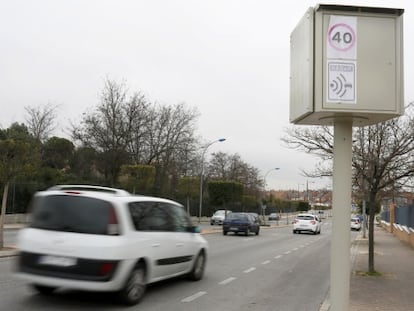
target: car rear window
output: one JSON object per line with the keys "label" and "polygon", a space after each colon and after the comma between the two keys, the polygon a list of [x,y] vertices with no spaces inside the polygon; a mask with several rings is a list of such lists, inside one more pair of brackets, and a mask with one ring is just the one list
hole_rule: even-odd
{"label": "car rear window", "polygon": [[94,234],[108,234],[108,223],[111,217],[111,203],[98,199],[79,196],[65,195],[52,195],[50,196],[38,196],[33,199],[31,208],[32,210],[32,221],[29,227],[50,230],[81,233]]}
{"label": "car rear window", "polygon": [[302,220],[313,220],[316,218],[313,216],[304,215],[301,215],[297,216],[297,219]]}
{"label": "car rear window", "polygon": [[233,220],[237,219],[238,220],[248,220],[248,216],[246,214],[232,213],[228,215],[227,214],[227,218]]}

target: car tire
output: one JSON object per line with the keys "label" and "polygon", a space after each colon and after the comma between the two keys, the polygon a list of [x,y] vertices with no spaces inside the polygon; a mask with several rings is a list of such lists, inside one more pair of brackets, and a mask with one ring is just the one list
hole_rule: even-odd
{"label": "car tire", "polygon": [[224,231],[223,229],[223,235],[227,235],[227,231]]}
{"label": "car tire", "polygon": [[53,294],[53,293],[56,289],[56,287],[42,285],[36,284],[32,284],[32,287],[40,294],[45,295],[49,295]]}
{"label": "car tire", "polygon": [[191,271],[188,275],[188,278],[193,281],[197,281],[201,279],[203,277],[206,264],[206,255],[204,251],[202,250],[197,256],[194,262],[194,263],[193,267]]}
{"label": "car tire", "polygon": [[123,304],[128,305],[134,305],[138,303],[144,295],[146,288],[146,271],[145,267],[143,263],[138,263],[134,268],[131,273],[127,280],[123,289],[119,292],[119,296]]}
{"label": "car tire", "polygon": [[250,235],[250,229],[248,229],[250,228],[246,229],[245,235],[248,236]]}
{"label": "car tire", "polygon": [[255,234],[258,235],[259,235],[260,228],[259,230],[258,228]]}

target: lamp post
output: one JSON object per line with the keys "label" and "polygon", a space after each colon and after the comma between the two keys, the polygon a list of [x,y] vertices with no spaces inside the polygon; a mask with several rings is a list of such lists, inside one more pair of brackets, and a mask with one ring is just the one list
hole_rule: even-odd
{"label": "lamp post", "polygon": [[314,182],[312,181],[308,182],[310,181],[306,180],[306,196],[308,204],[310,202],[309,191],[309,183],[313,184]]}
{"label": "lamp post", "polygon": [[[274,170],[278,170],[281,168],[277,167],[275,168],[269,169],[264,176],[264,185],[265,197],[266,195],[266,188],[267,184],[266,179],[269,173]],[[263,207],[262,209],[262,215],[264,223],[264,224],[266,223],[265,220],[265,215]]]}
{"label": "lamp post", "polygon": [[200,184],[200,191],[199,206],[199,210],[198,223],[202,222],[201,221],[202,204],[203,196],[203,185],[204,165],[204,160],[205,154],[208,148],[213,144],[218,142],[222,142],[226,140],[225,138],[220,138],[209,143],[205,146],[202,153],[201,162]]}

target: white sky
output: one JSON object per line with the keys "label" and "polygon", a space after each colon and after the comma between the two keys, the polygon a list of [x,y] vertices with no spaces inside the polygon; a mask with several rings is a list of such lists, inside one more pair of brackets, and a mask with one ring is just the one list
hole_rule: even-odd
{"label": "white sky", "polygon": [[[283,189],[306,189],[306,178],[300,175],[301,169],[312,170],[317,158],[284,147],[280,140],[286,127],[293,126],[289,122],[289,90],[290,34],[307,9],[319,3],[404,8],[405,66],[405,103],[414,101],[414,93],[411,87],[414,76],[412,35],[414,31],[414,1],[337,1],[213,0],[36,0],[0,0],[0,103],[0,127],[6,128],[13,122],[24,122],[25,106],[35,106],[47,104],[59,105],[60,137],[70,121],[78,121],[82,113],[98,104],[105,77],[125,82],[131,91],[141,91],[152,101],[168,104],[186,103],[190,107],[196,106],[201,114],[198,124],[198,132],[207,142],[223,137],[227,141],[211,145],[209,153],[221,151],[231,154],[238,153],[244,161],[259,169],[263,175],[275,166],[281,169],[267,174],[268,188]],[[309,189],[329,186],[331,180],[309,180]]]}

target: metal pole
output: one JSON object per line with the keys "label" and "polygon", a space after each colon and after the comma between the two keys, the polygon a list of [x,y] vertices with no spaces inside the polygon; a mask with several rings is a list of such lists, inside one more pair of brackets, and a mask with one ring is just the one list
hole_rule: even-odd
{"label": "metal pole", "polygon": [[200,183],[200,189],[199,208],[198,223],[201,223],[202,202],[203,194],[203,185],[204,165],[204,160],[205,154],[208,148],[213,144],[217,142],[222,142],[226,140],[225,138],[221,138],[217,140],[211,142],[205,146],[203,152],[202,151],[201,164]]}
{"label": "metal pole", "polygon": [[[268,170],[264,176],[264,194],[266,200],[266,189],[267,183],[266,179],[269,173],[274,170],[278,170],[281,168],[277,167],[275,168],[271,168],[273,169]],[[265,214],[265,208],[267,207],[262,205],[262,212],[263,224],[266,225]]]}
{"label": "metal pole", "polygon": [[202,154],[201,165],[200,182],[200,189],[199,208],[198,223],[201,223],[202,202],[203,194],[203,183],[204,165],[204,156],[207,149],[211,144],[209,144],[204,150]]}
{"label": "metal pole", "polygon": [[330,271],[330,290],[331,310],[338,311],[349,311],[350,278],[350,235],[349,220],[351,216],[350,208],[351,204],[351,188],[352,177],[351,173],[352,163],[352,120],[339,120],[334,122],[334,152],[333,175],[333,210]]}

